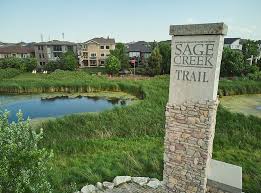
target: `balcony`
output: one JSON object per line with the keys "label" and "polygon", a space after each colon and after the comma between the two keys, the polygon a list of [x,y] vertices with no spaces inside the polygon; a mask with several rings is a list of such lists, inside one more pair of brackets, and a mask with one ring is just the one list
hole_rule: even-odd
{"label": "balcony", "polygon": [[97,58],[97,56],[90,56],[89,59],[92,60],[96,60]]}

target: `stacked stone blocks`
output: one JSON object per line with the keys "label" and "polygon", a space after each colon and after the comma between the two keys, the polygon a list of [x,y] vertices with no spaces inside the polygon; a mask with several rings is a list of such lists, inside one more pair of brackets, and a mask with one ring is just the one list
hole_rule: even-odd
{"label": "stacked stone blocks", "polygon": [[164,160],[164,171],[163,180],[166,186],[166,191],[170,193],[201,193],[206,192],[207,176],[207,168],[212,156],[212,150],[215,127],[217,106],[218,106],[218,101],[203,101],[195,103],[186,101],[183,105],[167,104],[166,109],[166,132],[164,145],[165,149]]}

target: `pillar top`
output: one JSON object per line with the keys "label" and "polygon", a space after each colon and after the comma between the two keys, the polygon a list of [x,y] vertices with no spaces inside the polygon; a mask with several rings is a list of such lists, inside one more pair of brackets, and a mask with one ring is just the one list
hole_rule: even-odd
{"label": "pillar top", "polygon": [[175,36],[184,36],[203,35],[226,35],[227,33],[228,28],[227,25],[222,22],[223,23],[213,23],[197,24],[179,25],[171,25],[170,28],[169,34]]}

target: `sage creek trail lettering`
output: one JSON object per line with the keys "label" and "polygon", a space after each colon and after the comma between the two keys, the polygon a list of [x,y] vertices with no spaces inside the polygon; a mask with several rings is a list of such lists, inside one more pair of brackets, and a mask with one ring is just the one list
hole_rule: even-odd
{"label": "sage creek trail lettering", "polygon": [[206,72],[196,71],[180,70],[175,70],[175,74],[177,75],[177,80],[191,81],[198,82],[208,82],[207,78],[206,77]]}
{"label": "sage creek trail lettering", "polygon": [[207,67],[212,68],[213,66],[213,59],[214,43],[198,43],[192,42],[194,43],[188,42],[177,42],[175,45],[174,61],[174,65],[181,65],[188,66],[186,65],[192,66],[194,65]]}

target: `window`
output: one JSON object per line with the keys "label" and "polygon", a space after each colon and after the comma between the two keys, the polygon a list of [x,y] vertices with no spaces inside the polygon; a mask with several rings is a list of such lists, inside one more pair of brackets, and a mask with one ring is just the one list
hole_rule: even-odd
{"label": "window", "polygon": [[40,65],[42,65],[42,62],[40,62]]}
{"label": "window", "polygon": [[16,54],[12,54],[13,57],[16,57]]}
{"label": "window", "polygon": [[90,60],[90,65],[96,65],[96,60]]}
{"label": "window", "polygon": [[41,56],[43,55],[39,54],[39,58],[43,57]]}
{"label": "window", "polygon": [[110,49],[110,46],[106,46],[106,49]]}
{"label": "window", "polygon": [[101,53],[101,57],[104,57],[106,55],[103,53]]}
{"label": "window", "polygon": [[38,45],[38,50],[43,50],[43,45],[39,46]]}
{"label": "window", "polygon": [[46,55],[42,54],[42,58],[45,58],[45,56]]}
{"label": "window", "polygon": [[100,49],[104,49],[104,46],[100,46]]}
{"label": "window", "polygon": [[45,65],[45,62],[42,62],[43,65]]}
{"label": "window", "polygon": [[96,53],[91,53],[91,57],[96,57]]}
{"label": "window", "polygon": [[67,50],[69,51],[73,51],[73,46],[67,46]]}
{"label": "window", "polygon": [[103,60],[99,62],[102,64],[100,65],[104,65],[105,62]]}
{"label": "window", "polygon": [[62,46],[60,45],[54,45],[53,48],[54,51],[62,51]]}
{"label": "window", "polygon": [[83,57],[86,58],[88,57],[88,52],[83,52]]}

